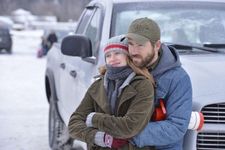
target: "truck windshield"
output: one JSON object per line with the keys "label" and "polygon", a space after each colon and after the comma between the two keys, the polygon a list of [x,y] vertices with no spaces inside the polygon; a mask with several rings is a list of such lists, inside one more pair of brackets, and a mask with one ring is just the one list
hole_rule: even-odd
{"label": "truck windshield", "polygon": [[198,45],[203,46],[206,44],[225,44],[225,5],[221,3],[199,2],[159,2],[147,2],[131,3],[115,4],[113,12],[113,16],[111,28],[111,36],[127,33],[128,27],[134,19],[142,17],[146,17],[154,19],[159,25],[161,29],[161,38],[162,42],[190,45]]}

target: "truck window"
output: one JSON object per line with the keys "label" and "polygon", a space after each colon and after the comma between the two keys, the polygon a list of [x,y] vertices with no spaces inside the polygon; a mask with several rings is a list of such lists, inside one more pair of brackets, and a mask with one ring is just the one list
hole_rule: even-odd
{"label": "truck window", "polygon": [[93,13],[93,9],[88,9],[86,8],[82,16],[79,24],[76,31],[77,34],[82,34],[84,32],[85,28],[87,25]]}
{"label": "truck window", "polygon": [[[161,39],[163,42],[193,44],[197,44],[201,45],[207,43],[216,44],[225,43],[225,15],[224,6],[219,3],[212,5],[211,3],[207,3],[195,2],[196,3],[178,2],[176,3],[176,7],[175,9],[174,4],[162,3],[156,1],[151,3],[147,2],[139,3],[131,3],[117,4],[113,9],[113,15],[111,36],[113,36],[126,33],[130,24],[134,19],[142,17],[148,17],[153,19],[159,24],[161,31]],[[183,8],[180,6],[186,6]]]}
{"label": "truck window", "polygon": [[101,15],[101,10],[98,8],[96,8],[96,9],[93,16],[86,29],[85,35],[90,38],[92,45],[93,55],[96,56],[99,45],[100,37],[100,32],[101,34],[100,30],[101,30],[100,26],[101,18],[102,18]]}

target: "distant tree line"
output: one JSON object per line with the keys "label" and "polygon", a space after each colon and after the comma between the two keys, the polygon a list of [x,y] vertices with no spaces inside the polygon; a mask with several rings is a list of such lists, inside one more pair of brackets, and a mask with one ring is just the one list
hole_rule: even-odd
{"label": "distant tree line", "polygon": [[44,16],[47,15],[52,16],[52,15],[57,17],[58,21],[68,21],[69,19],[76,20],[78,19],[80,15],[84,8],[91,0],[1,0],[0,3],[0,15],[11,15],[11,12],[19,8],[22,8],[29,11],[34,15]]}

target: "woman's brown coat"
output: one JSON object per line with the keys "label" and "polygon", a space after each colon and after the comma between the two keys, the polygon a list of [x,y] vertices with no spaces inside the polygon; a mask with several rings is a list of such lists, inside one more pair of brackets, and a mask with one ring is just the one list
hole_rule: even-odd
{"label": "woman's brown coat", "polygon": [[[104,88],[103,83],[104,79],[102,78],[94,82],[88,90],[85,95],[81,103],[76,110],[71,116],[69,123],[69,132],[72,137],[78,139],[87,143],[89,149],[110,149],[108,148],[104,148],[94,145],[94,136],[97,131],[103,131],[111,135],[116,138],[128,139],[131,138],[140,132],[147,124],[150,120],[151,116],[153,112],[154,98],[154,88],[151,82],[142,76],[135,76],[132,80],[129,85],[124,88],[117,101],[116,110],[114,115],[111,115],[110,112],[109,104],[107,100],[106,92]],[[92,120],[94,128],[87,127],[85,123],[88,114],[92,112],[96,112]],[[125,146],[120,149],[140,149],[136,147],[131,144]],[[141,149],[150,149],[150,147],[145,147]]]}

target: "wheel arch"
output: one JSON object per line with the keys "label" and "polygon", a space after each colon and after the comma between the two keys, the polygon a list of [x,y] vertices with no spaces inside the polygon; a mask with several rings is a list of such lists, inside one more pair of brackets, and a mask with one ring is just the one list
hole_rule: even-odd
{"label": "wheel arch", "polygon": [[52,95],[54,97],[53,99],[57,101],[58,98],[57,97],[56,92],[55,81],[53,73],[51,70],[47,69],[45,75],[45,91],[48,103],[50,103],[50,99]]}
{"label": "wheel arch", "polygon": [[53,101],[53,103],[52,103],[54,106],[56,110],[57,114],[62,122],[65,124],[65,122],[64,122],[60,113],[59,110],[57,103],[58,99],[56,90],[55,81],[53,73],[50,69],[47,69],[45,75],[45,89],[47,100],[50,106],[50,99],[54,100]]}

